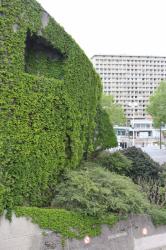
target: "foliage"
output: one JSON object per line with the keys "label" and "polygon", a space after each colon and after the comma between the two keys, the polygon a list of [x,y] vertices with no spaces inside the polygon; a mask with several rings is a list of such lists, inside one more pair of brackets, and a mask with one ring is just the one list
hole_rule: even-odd
{"label": "foliage", "polygon": [[95,150],[98,151],[104,150],[104,149],[117,146],[117,141],[113,127],[109,120],[108,114],[99,106],[97,110],[96,120],[96,124],[95,137],[94,135],[95,140],[94,144],[95,146]]}
{"label": "foliage", "polygon": [[152,179],[158,179],[162,170],[161,169],[160,165],[154,161],[149,157],[149,155],[144,152],[139,148],[134,147],[130,147],[122,151],[122,152],[128,159],[132,161],[132,166],[129,173],[129,177],[131,177],[134,181],[138,182],[138,178],[143,177],[141,178],[147,179],[151,178]]}
{"label": "foliage", "polygon": [[140,178],[139,180],[138,178],[138,183],[141,187],[143,192],[145,192],[146,193],[149,200],[151,204],[153,204],[157,205],[161,208],[166,206],[166,184],[165,182],[163,186],[161,179],[156,180],[149,178],[149,180]]}
{"label": "foliage", "polygon": [[100,78],[94,70],[92,65],[84,53],[74,41],[41,7],[35,0],[4,0],[0,2],[0,28],[1,32],[0,49],[0,107],[1,111],[0,128],[0,165],[3,175],[3,183],[7,186],[8,194],[6,206],[21,205],[25,205],[30,204],[36,206],[48,205],[52,198],[52,192],[57,181],[59,174],[66,168],[76,167],[80,162],[84,153],[89,153],[93,148],[96,110],[101,94],[101,87]]}
{"label": "foliage", "polygon": [[161,165],[161,169],[162,171],[160,175],[160,179],[163,186],[166,182],[166,163],[164,163]]}
{"label": "foliage", "polygon": [[60,207],[64,207],[68,209],[77,211],[81,212],[86,215],[101,216],[105,214],[110,212],[114,212],[123,214],[130,213],[140,213],[144,212],[148,210],[149,204],[144,196],[140,191],[139,187],[132,182],[128,177],[118,175],[100,167],[94,163],[85,163],[84,168],[77,171],[70,171],[66,174],[63,182],[56,186],[56,194],[51,206]]}
{"label": "foliage", "polygon": [[150,211],[150,213],[149,213],[151,217],[154,224],[157,225],[166,225],[166,209],[162,209],[156,206],[157,207],[153,207]]}
{"label": "foliage", "polygon": [[101,230],[100,225],[103,224],[107,224],[111,226],[117,222],[118,218],[117,216],[112,214],[106,217],[102,218],[97,218],[88,216],[84,216],[77,212],[69,211],[62,209],[51,209],[31,207],[18,207],[14,210],[17,216],[22,216],[31,217],[33,222],[38,224],[41,228],[48,229],[57,232],[55,233],[59,233],[67,238],[76,238],[80,239],[86,236],[87,235],[92,236],[96,236],[100,234]]}
{"label": "foliage", "polygon": [[165,125],[166,121],[166,111],[165,113],[166,107],[166,82],[161,82],[159,86],[155,92],[150,98],[150,103],[147,110],[149,113],[150,114],[152,115],[154,124],[156,127],[160,127],[162,124],[163,122]]}
{"label": "foliage", "polygon": [[104,167],[113,172],[117,173],[121,175],[128,175],[132,165],[132,161],[130,160],[124,155],[120,152],[119,151],[112,153],[106,151],[102,151],[97,157],[97,159],[96,159],[99,164],[100,165]]}
{"label": "foliage", "polygon": [[109,95],[104,95],[104,93],[102,97],[102,101],[101,103],[103,108],[107,113],[109,117],[111,124],[116,125],[124,125],[126,121],[126,119],[123,108],[122,107],[120,104],[115,103],[114,98],[113,96]]}

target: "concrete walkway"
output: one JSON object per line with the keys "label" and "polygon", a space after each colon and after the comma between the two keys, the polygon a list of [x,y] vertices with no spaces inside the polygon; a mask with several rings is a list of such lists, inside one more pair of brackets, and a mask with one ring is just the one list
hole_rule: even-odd
{"label": "concrete walkway", "polygon": [[152,236],[147,236],[143,238],[138,239],[134,239],[134,250],[149,250],[159,248],[163,250],[164,249],[166,249],[166,233],[162,233],[164,234],[159,234]]}
{"label": "concrete walkway", "polygon": [[162,164],[166,162],[166,149],[160,149],[156,147],[152,147],[148,146],[150,147],[146,147],[140,148],[149,155],[152,159],[160,164]]}

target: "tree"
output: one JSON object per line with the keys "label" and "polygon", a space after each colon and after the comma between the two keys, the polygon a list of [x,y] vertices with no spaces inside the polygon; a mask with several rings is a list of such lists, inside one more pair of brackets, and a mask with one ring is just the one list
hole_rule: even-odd
{"label": "tree", "polygon": [[104,111],[100,105],[97,110],[96,121],[96,126],[94,139],[94,143],[95,151],[101,151],[107,148],[109,148],[117,146],[117,141],[115,133],[112,125],[110,122],[109,117],[105,110]]}
{"label": "tree", "polygon": [[153,117],[154,124],[156,127],[160,127],[161,125],[166,123],[166,89],[166,82],[162,82],[159,86],[157,90],[155,92],[150,98],[150,103],[147,109],[148,113]]}
{"label": "tree", "polygon": [[115,103],[114,98],[112,95],[103,95],[102,97],[101,104],[103,108],[107,113],[109,117],[110,121],[113,125],[124,125],[126,121],[126,117],[125,116],[124,111],[121,105]]}

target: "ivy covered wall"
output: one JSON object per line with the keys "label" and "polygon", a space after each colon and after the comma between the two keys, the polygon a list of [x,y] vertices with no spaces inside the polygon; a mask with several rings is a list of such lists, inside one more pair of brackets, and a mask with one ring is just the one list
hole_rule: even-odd
{"label": "ivy covered wall", "polygon": [[68,34],[41,7],[35,0],[0,0],[0,117],[0,166],[2,174],[2,179],[6,187],[5,201],[7,206],[20,205],[35,205],[39,206],[48,205],[51,198],[58,176],[64,168],[74,168],[80,161],[84,153],[92,150],[94,135],[96,108],[100,97],[101,89],[101,85],[99,77],[95,72],[91,63],[80,48]]}

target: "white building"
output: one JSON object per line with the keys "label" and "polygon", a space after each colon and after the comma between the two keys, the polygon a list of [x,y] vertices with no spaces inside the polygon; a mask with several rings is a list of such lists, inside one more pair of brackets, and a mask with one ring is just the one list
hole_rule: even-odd
{"label": "white building", "polygon": [[[104,55],[94,55],[92,58],[92,62],[96,70],[99,74],[102,80],[103,84],[103,90],[106,94],[110,94],[114,96],[116,102],[122,105],[124,108],[125,113],[128,119],[130,119],[134,116],[136,118],[142,119],[147,117],[146,111],[146,107],[148,103],[150,95],[153,93],[161,81],[166,79],[166,57],[144,56],[126,56]],[[132,103],[136,105],[134,107]]]}
{"label": "white building", "polygon": [[[123,147],[128,147],[132,146],[143,147],[150,146],[159,145],[160,141],[160,129],[157,129],[153,127],[153,125],[152,120],[146,119],[136,119],[130,121],[130,127],[126,127],[116,126],[114,128],[116,132],[118,142],[119,146]],[[166,144],[165,131],[166,133],[166,128],[164,125],[161,130],[161,137],[162,143]]]}

